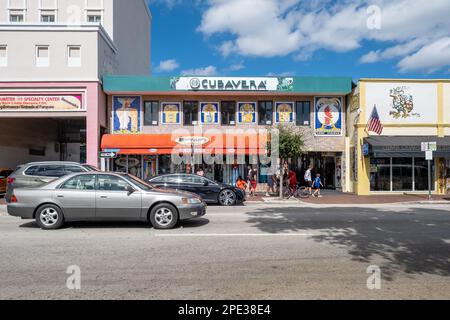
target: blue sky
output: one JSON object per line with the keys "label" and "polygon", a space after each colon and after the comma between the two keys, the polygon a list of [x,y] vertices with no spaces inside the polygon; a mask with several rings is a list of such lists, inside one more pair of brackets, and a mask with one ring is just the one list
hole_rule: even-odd
{"label": "blue sky", "polygon": [[189,0],[148,0],[153,16],[152,45],[152,75],[170,75],[187,74],[192,75],[255,76],[279,75],[316,76],[351,76],[355,79],[366,77],[425,78],[450,78],[450,0],[376,0],[368,2],[364,0]]}

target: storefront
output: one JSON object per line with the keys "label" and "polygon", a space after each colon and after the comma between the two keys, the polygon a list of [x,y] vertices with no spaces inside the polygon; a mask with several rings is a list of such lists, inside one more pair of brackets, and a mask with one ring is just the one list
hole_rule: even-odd
{"label": "storefront", "polygon": [[64,160],[85,163],[98,166],[98,154],[101,133],[106,131],[107,122],[106,121],[105,100],[99,82],[49,82],[17,83],[0,83],[0,151],[2,155],[0,166],[15,168],[17,165],[33,161]]}
{"label": "storefront", "polygon": [[[345,119],[346,97],[352,90],[352,78],[288,77],[171,77],[106,76],[104,80],[104,90],[107,94],[108,108],[110,115],[110,133],[102,138],[102,151],[113,153],[117,158],[102,160],[104,168],[129,172],[145,178],[160,174],[179,172],[195,172],[201,166],[206,176],[219,182],[234,183],[239,175],[246,179],[249,165],[257,169],[259,184],[266,184],[268,174],[272,174],[271,161],[262,160],[267,154],[267,144],[271,129],[279,125],[285,125],[300,133],[304,139],[304,157],[291,161],[291,165],[298,171],[299,181],[309,164],[313,163],[319,172],[326,176],[327,186],[331,188],[342,188],[345,178]],[[174,160],[174,156],[187,159],[182,164]],[[207,158],[211,156],[215,159],[211,162]]]}
{"label": "storefront", "polygon": [[[428,174],[428,162],[422,143],[436,143],[436,150],[433,151],[430,169],[432,192],[438,194],[446,194],[448,189],[450,149],[450,136],[447,131],[449,125],[445,118],[450,118],[450,104],[446,107],[447,100],[443,98],[448,94],[444,89],[445,83],[439,80],[392,80],[362,79],[354,93],[358,107],[351,108],[348,117],[349,121],[353,126],[349,133],[352,140],[349,149],[352,160],[352,176],[354,191],[361,195],[384,193],[424,193],[429,191]],[[379,134],[368,131],[368,124],[375,108],[383,128]]]}

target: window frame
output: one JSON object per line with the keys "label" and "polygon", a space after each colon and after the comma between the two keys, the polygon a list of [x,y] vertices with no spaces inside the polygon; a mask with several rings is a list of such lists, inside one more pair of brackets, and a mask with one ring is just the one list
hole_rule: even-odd
{"label": "window frame", "polygon": [[[51,24],[52,23],[56,23],[57,21],[57,13],[55,9],[40,9],[40,22],[43,23],[47,23]],[[44,16],[45,17],[53,17],[53,21],[43,21]]]}
{"label": "window frame", "polygon": [[[274,123],[274,101],[268,100],[260,100],[262,101],[258,101],[258,110],[257,114],[258,122],[257,120],[258,125],[264,125],[262,126],[273,125]],[[271,110],[270,123],[268,123],[269,121],[264,119],[264,121],[262,121],[263,119],[261,111],[262,110],[262,106],[267,104],[270,103],[271,105]],[[267,112],[267,107],[265,107],[264,109],[265,111],[264,113],[266,116]]]}
{"label": "window frame", "polygon": [[[311,127],[311,122],[312,124],[311,117],[311,105],[312,105],[311,101],[307,100],[304,100],[300,101],[295,101],[295,122],[296,126]],[[306,103],[309,107],[308,117],[305,120],[305,107]],[[299,112],[299,103],[301,106],[301,112]],[[307,122],[307,123],[304,122],[308,121]]]}
{"label": "window frame", "polygon": [[[82,46],[80,45],[68,45],[67,48],[67,61],[68,67],[81,67],[82,65]],[[75,48],[79,49],[79,56],[78,58],[74,58],[70,56],[71,49],[73,49]]]}
{"label": "window frame", "polygon": [[4,44],[0,44],[0,50],[4,49],[5,53],[5,55],[4,57],[0,57],[0,67],[7,67],[8,65],[8,45]]}
{"label": "window frame", "polygon": [[[103,24],[103,9],[86,9],[86,15],[85,20],[86,18],[86,23],[99,24]],[[89,17],[100,17],[100,21],[89,21]],[[95,12],[97,14],[92,14]]]}
{"label": "window frame", "polygon": [[120,193],[118,192],[124,193],[122,192],[127,192],[127,190],[100,190],[99,187],[99,182],[102,176],[103,177],[113,177],[122,181],[126,183],[128,186],[134,188],[132,189],[136,189],[134,186],[125,179],[119,176],[107,174],[102,174],[104,175],[97,175],[96,186],[95,190],[98,192],[115,192]]}
{"label": "window frame", "polygon": [[[220,124],[223,126],[236,126],[237,124],[237,102],[235,101],[221,101],[220,104]],[[230,117],[226,117],[225,118],[223,109],[224,110],[223,106],[228,104],[230,105],[234,105],[233,111],[232,113],[230,112],[229,114],[233,114],[234,118],[234,123],[230,123],[232,122],[227,119]],[[225,119],[228,122],[224,123]]]}
{"label": "window frame", "polygon": [[[16,9],[10,8],[8,14],[8,22],[11,23],[24,23],[26,20],[26,9]],[[21,16],[23,20],[19,21],[12,21],[12,17],[15,16]]]}
{"label": "window frame", "polygon": [[[199,125],[199,117],[200,117],[199,113],[200,113],[199,107],[199,103],[198,101],[194,101],[188,100],[190,101],[183,101],[183,125],[186,126],[195,126]],[[194,116],[194,119],[191,120],[190,123],[187,123],[186,110],[186,105],[189,104],[195,104],[196,106],[196,112],[195,110],[190,112],[189,114],[190,116]]]}
{"label": "window frame", "polygon": [[[48,45],[36,45],[35,50],[36,67],[43,68],[49,67],[50,65],[50,46]],[[39,57],[39,50],[43,48],[46,48],[48,53],[48,56],[46,57]]]}
{"label": "window frame", "polygon": [[[74,191],[74,190],[78,192],[96,192],[98,175],[96,174],[88,174],[86,175],[81,174],[74,176],[66,180],[59,185],[58,185],[57,189],[59,190],[66,191]],[[83,176],[94,176],[94,189],[90,190],[91,189],[67,189],[63,188],[63,186],[74,179],[81,177]]]}
{"label": "window frame", "polygon": [[[146,100],[143,102],[144,108],[144,126],[159,126],[160,122],[159,123],[160,117],[159,118],[160,111],[160,102],[155,100]],[[148,103],[151,104],[152,109],[155,104],[157,109],[156,112],[156,121],[153,116],[154,116],[153,109],[152,112],[151,122],[150,124],[146,122],[147,106]]]}

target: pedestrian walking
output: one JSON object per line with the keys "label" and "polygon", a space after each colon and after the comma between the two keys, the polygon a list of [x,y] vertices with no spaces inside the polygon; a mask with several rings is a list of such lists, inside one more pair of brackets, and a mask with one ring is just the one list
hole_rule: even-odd
{"label": "pedestrian walking", "polygon": [[321,179],[320,174],[318,173],[313,183],[313,186],[315,190],[314,195],[316,197],[322,197],[321,193],[321,189],[323,186]]}
{"label": "pedestrian walking", "polygon": [[314,167],[311,165],[310,165],[305,173],[304,178],[304,179],[306,183],[306,187],[310,195],[312,195],[312,171]]}

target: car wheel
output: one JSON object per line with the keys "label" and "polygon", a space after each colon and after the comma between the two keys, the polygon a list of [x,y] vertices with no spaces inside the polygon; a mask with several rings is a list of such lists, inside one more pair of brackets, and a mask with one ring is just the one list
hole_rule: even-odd
{"label": "car wheel", "polygon": [[150,216],[150,221],[152,225],[155,229],[170,229],[174,228],[178,221],[178,216],[177,209],[172,205],[163,203],[155,206],[151,211]]}
{"label": "car wheel", "polygon": [[63,225],[64,221],[64,217],[60,208],[54,205],[47,204],[38,208],[36,215],[36,221],[40,228],[47,230],[52,230],[59,229]]}
{"label": "car wheel", "polygon": [[229,189],[224,189],[226,190],[222,190],[219,194],[219,203],[223,206],[232,206],[236,204],[236,197],[237,199],[235,192]]}

